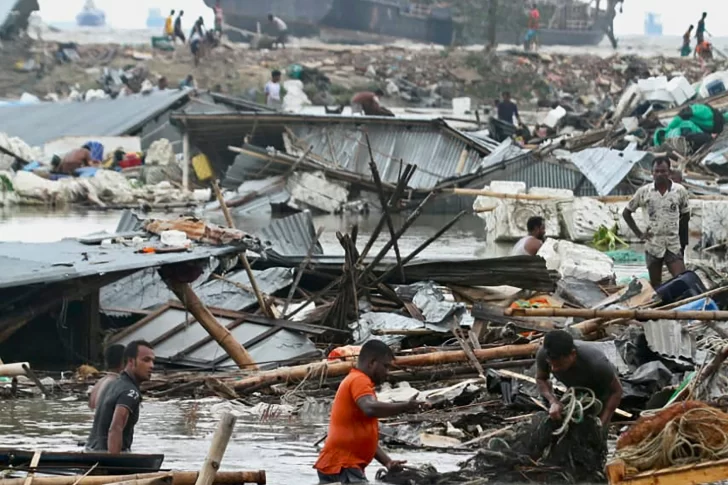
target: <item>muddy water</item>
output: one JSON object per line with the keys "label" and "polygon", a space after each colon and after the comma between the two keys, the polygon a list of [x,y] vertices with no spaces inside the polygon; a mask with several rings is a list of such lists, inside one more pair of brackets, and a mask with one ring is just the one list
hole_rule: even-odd
{"label": "muddy water", "polygon": [[[317,483],[316,472],[311,468],[317,457],[317,450],[312,446],[326,431],[325,417],[314,417],[303,421],[297,419],[262,422],[254,418],[239,419],[222,464],[222,470],[266,470],[268,482],[273,485],[291,484],[292,478],[302,485]],[[140,419],[135,431],[134,451],[140,453],[162,453],[166,456],[162,468],[191,470],[200,468],[218,420],[209,410],[219,400],[206,399],[198,401],[144,401]],[[60,451],[82,451],[77,443],[86,439],[92,422],[92,414],[84,402],[43,401],[37,400],[0,401],[0,433],[3,438],[3,447]],[[457,463],[465,459],[466,455],[398,450],[390,450],[391,454],[414,465],[430,463],[444,471],[457,469]],[[372,478],[378,468],[373,464],[367,471]]]}

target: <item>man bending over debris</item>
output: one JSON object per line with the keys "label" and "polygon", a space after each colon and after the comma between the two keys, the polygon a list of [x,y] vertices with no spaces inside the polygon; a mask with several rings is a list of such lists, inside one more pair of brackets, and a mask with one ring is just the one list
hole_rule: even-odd
{"label": "man bending over debris", "polygon": [[[656,157],[653,161],[653,183],[639,188],[622,213],[624,220],[637,237],[645,242],[646,259],[651,285],[656,289],[662,282],[662,268],[664,262],[673,278],[686,271],[682,248],[688,245],[690,211],[689,204],[689,194],[683,186],[670,180],[670,159],[666,157]],[[644,232],[639,229],[631,214],[641,207],[648,217],[648,227]]]}
{"label": "man bending over debris", "polygon": [[388,370],[394,359],[393,351],[383,342],[378,340],[370,340],[363,345],[359,354],[357,365],[341,383],[336,394],[331,413],[329,429],[325,444],[314,467],[318,473],[320,483],[362,483],[367,481],[364,470],[374,458],[392,472],[400,469],[405,462],[392,460],[378,444],[379,436],[378,418],[385,418],[420,409],[427,404],[415,401],[416,397],[406,403],[385,403],[377,401],[374,387],[386,381]]}
{"label": "man bending over debris", "polygon": [[555,397],[549,377],[551,373],[567,387],[579,387],[591,389],[603,405],[599,418],[603,426],[607,426],[620,402],[622,394],[622,387],[613,367],[607,358],[594,344],[579,341],[575,342],[569,332],[558,330],[546,334],[543,343],[536,356],[537,372],[537,385],[541,394],[550,404],[549,415],[551,419],[558,421],[562,420],[563,405],[559,399]]}
{"label": "man bending over debris", "polygon": [[374,92],[365,91],[356,93],[351,100],[352,113],[363,113],[369,116],[394,116],[394,114],[388,109],[380,105],[379,97],[384,95],[384,92],[380,89],[378,89]]}

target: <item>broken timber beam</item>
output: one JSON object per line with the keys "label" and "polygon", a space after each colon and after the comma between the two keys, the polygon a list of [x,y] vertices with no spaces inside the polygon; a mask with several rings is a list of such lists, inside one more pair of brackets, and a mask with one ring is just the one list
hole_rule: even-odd
{"label": "broken timber beam", "polygon": [[195,293],[189,284],[185,283],[168,280],[164,280],[167,285],[185,307],[208,333],[225,351],[241,369],[247,369],[256,370],[257,366],[254,360],[247,351],[233,336],[230,331],[218,322],[215,317]]}
{"label": "broken timber beam", "polygon": [[566,317],[620,319],[627,319],[643,321],[664,319],[669,320],[682,320],[723,321],[728,320],[728,311],[687,311],[665,310],[604,310],[561,308],[509,308],[504,311],[504,315],[509,316],[538,317]]}
{"label": "broken timber beam", "polygon": [[728,458],[723,460],[702,462],[696,464],[673,467],[657,470],[644,472],[631,476],[627,476],[626,464],[621,460],[616,460],[607,464],[606,469],[606,474],[610,485],[670,485],[703,484],[721,482],[728,479]]}
{"label": "broken timber beam", "polygon": [[[96,476],[85,476],[77,475],[50,477],[42,476],[34,478],[33,485],[105,485],[124,481],[141,480],[153,478],[164,478],[171,475],[173,485],[194,485],[199,475],[198,471],[172,471],[168,472],[162,472],[128,475]],[[215,477],[214,484],[219,485],[235,485],[249,483],[254,483],[262,485],[266,484],[266,475],[264,470],[256,471],[239,471],[217,472]],[[25,477],[15,479],[0,479],[0,485],[24,485]]]}
{"label": "broken timber beam", "polygon": [[[316,363],[290,367],[260,373],[256,375],[238,380],[230,383],[237,392],[252,388],[257,389],[270,386],[281,382],[298,381],[320,375],[331,377],[343,376],[353,368],[355,363],[351,361],[336,362],[332,361],[321,361]],[[425,354],[396,357],[394,364],[399,367],[420,367],[468,361],[468,355],[463,351],[442,351]],[[484,361],[507,358],[520,358],[534,356],[540,346],[539,342],[522,345],[509,345],[488,349],[474,350],[473,353],[479,361]]]}

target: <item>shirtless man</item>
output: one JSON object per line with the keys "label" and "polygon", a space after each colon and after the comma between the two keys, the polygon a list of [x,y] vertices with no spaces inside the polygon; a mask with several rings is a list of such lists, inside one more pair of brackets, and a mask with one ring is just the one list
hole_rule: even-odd
{"label": "shirtless man", "polygon": [[52,170],[56,173],[68,175],[73,175],[77,169],[84,167],[92,166],[95,164],[92,159],[90,147],[88,145],[84,145],[83,147],[73,150],[65,155],[61,161],[54,164]]}
{"label": "shirtless man", "polygon": [[107,371],[107,375],[98,381],[92,389],[89,398],[89,408],[95,410],[103,391],[107,385],[116,380],[124,367],[124,362],[123,355],[125,349],[123,345],[117,344],[107,347],[105,354],[105,359]]}

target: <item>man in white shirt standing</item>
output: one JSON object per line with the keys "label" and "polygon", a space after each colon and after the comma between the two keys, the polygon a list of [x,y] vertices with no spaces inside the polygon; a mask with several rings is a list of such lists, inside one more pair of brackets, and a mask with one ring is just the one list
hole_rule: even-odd
{"label": "man in white shirt standing", "polygon": [[277,109],[281,106],[281,86],[280,82],[281,76],[281,72],[277,70],[273,70],[271,74],[271,79],[265,86],[266,102],[267,106],[273,107]]}
{"label": "man in white shirt standing", "polygon": [[[671,275],[675,277],[686,271],[683,252],[688,243],[689,232],[688,228],[690,213],[688,192],[683,186],[671,180],[670,159],[666,157],[655,157],[652,168],[654,182],[639,188],[622,213],[624,220],[637,237],[645,243],[647,269],[649,273],[651,285],[656,289],[662,282],[662,266],[666,265]],[[644,232],[639,229],[631,214],[642,207],[648,219],[648,226]]]}
{"label": "man in white shirt standing", "polygon": [[272,14],[268,15],[269,22],[273,24],[278,34],[275,43],[273,44],[275,47],[276,43],[284,49],[285,49],[285,43],[287,40],[288,28],[286,23],[282,19]]}

